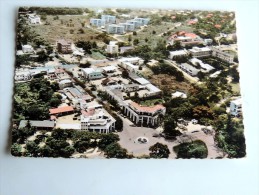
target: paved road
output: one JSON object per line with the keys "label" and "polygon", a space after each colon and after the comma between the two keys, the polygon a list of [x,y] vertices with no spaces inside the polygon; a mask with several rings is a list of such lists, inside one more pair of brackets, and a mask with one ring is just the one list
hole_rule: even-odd
{"label": "paved road", "polygon": [[[152,137],[153,134],[159,132],[155,129],[145,127],[141,127],[131,126],[133,125],[131,121],[130,121],[126,118],[122,118],[124,125],[124,129],[122,132],[116,133],[119,135],[120,139],[119,143],[120,143],[122,147],[127,149],[129,153],[131,153],[135,156],[148,155],[149,153],[149,147],[153,145],[158,142],[167,145],[170,151],[170,153],[169,158],[174,159],[172,158],[176,158],[176,155],[174,151],[173,152],[173,147],[183,142],[200,139],[200,140],[204,141],[208,148],[208,157],[206,158],[215,158],[219,156],[223,156],[223,154],[216,146],[214,140],[213,135],[206,134],[203,132],[199,130],[200,131],[194,133],[190,132],[186,132],[184,136],[180,136],[174,141],[167,141],[163,138]],[[148,139],[148,143],[142,144],[139,143],[135,140],[139,137],[145,137]]]}

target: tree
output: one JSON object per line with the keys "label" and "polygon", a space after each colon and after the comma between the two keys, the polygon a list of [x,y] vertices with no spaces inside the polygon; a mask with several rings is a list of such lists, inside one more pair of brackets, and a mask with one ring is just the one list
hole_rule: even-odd
{"label": "tree", "polygon": [[206,145],[203,141],[199,140],[196,140],[190,143],[183,143],[175,147],[174,148],[177,154],[177,158],[206,158],[208,154],[208,150]]}
{"label": "tree", "polygon": [[25,147],[30,156],[38,156],[39,148],[38,143],[37,145],[34,141],[30,141],[28,142],[27,142]]}
{"label": "tree", "polygon": [[170,153],[169,149],[168,149],[167,145],[162,144],[158,142],[157,143],[150,147],[149,149],[150,153],[150,157],[153,158],[168,158]]}
{"label": "tree", "polygon": [[121,147],[118,143],[113,143],[109,145],[104,149],[105,153],[105,156],[106,154],[107,158],[116,158],[121,159],[128,158],[127,151],[126,149],[122,148]]}
{"label": "tree", "polygon": [[133,31],[133,35],[136,36],[137,34],[137,32],[135,31]]}
{"label": "tree", "polygon": [[134,39],[133,41],[133,45],[138,45],[139,43],[139,39]]}
{"label": "tree", "polygon": [[11,154],[14,156],[22,156],[22,151],[21,153],[22,148],[20,144],[14,143],[13,145],[12,143],[11,150]]}
{"label": "tree", "polygon": [[75,151],[74,147],[72,146],[66,146],[66,147],[61,149],[60,152],[61,156],[67,158],[71,157],[71,156]]}
{"label": "tree", "polygon": [[127,70],[123,70],[122,73],[122,77],[124,78],[128,78],[129,76],[129,72]]}
{"label": "tree", "polygon": [[115,142],[119,141],[119,136],[115,134],[109,133],[107,134],[103,134],[101,139],[98,143],[99,148],[103,150],[109,145],[113,143],[117,143]]}
{"label": "tree", "polygon": [[177,124],[175,120],[170,116],[164,121],[164,129],[163,133],[165,134],[166,138],[170,138],[181,135],[180,131],[176,130]]}
{"label": "tree", "polygon": [[63,102],[61,100],[55,97],[53,98],[51,98],[50,103],[51,107],[57,107]]}

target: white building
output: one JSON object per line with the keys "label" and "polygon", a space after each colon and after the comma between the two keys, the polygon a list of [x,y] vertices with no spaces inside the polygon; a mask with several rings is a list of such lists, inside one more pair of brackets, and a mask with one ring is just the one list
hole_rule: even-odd
{"label": "white building", "polygon": [[235,56],[228,53],[221,50],[220,48],[216,47],[212,47],[212,56],[217,57],[229,63],[233,63],[234,57]]}
{"label": "white building", "polygon": [[215,69],[215,68],[208,64],[204,64],[201,60],[196,58],[193,58],[189,60],[193,65],[197,67],[197,66],[201,66],[199,67],[201,68],[203,72],[208,72],[214,69]]}
{"label": "white building", "polygon": [[122,58],[118,60],[120,63],[127,62],[129,62],[133,64],[142,65],[144,62],[144,60],[138,57],[130,57],[128,58]]}
{"label": "white building", "polygon": [[136,18],[133,20],[141,23],[141,26],[147,25],[149,23],[150,19],[148,18]]}
{"label": "white building", "polygon": [[114,54],[114,53],[118,53],[119,52],[119,48],[117,44],[116,46],[117,41],[110,41],[108,46],[107,44],[107,50],[106,48],[107,53]]}
{"label": "white building", "polygon": [[187,63],[183,63],[178,66],[184,71],[192,76],[196,76],[198,74],[199,70]]}
{"label": "white building", "polygon": [[30,45],[22,45],[22,49],[23,53],[32,53],[34,50],[32,46]]}
{"label": "white building", "polygon": [[112,23],[112,24],[116,23],[116,16],[108,15],[101,15],[101,19],[104,20],[106,24],[108,23]]}
{"label": "white building", "polygon": [[109,25],[108,25],[106,29],[107,33],[112,34],[124,34],[125,33],[125,29],[123,25],[111,24]]}
{"label": "white building", "polygon": [[145,86],[148,91],[149,91],[146,95],[147,97],[160,95],[162,91],[158,88],[152,84],[150,83],[148,84],[145,85]]}
{"label": "white building", "polygon": [[180,98],[178,97],[183,98],[185,98],[183,99],[187,98],[187,95],[185,93],[178,91],[174,92],[176,93],[172,93],[172,98]]}
{"label": "white building", "polygon": [[207,47],[201,47],[203,48],[195,47],[191,48],[193,49],[189,49],[189,51],[192,55],[194,57],[203,57],[210,56],[211,54],[211,49]]}
{"label": "white building", "polygon": [[121,68],[122,67],[127,70],[131,72],[137,73],[136,72],[138,71],[139,67],[140,66],[133,65],[132,63],[128,62],[122,62],[121,64]]}
{"label": "white building", "polygon": [[135,29],[138,28],[139,28],[143,25],[142,24],[140,21],[132,20],[127,20],[126,23],[131,24],[133,24]]}
{"label": "white building", "polygon": [[69,79],[65,79],[63,80],[62,80],[58,83],[61,90],[62,89],[63,89],[67,87],[71,87],[72,85],[72,81]]}
{"label": "white building", "polygon": [[82,69],[82,70],[84,77],[90,80],[99,79],[103,77],[102,72],[102,70],[98,69],[89,68],[86,68]]}
{"label": "white building", "polygon": [[85,130],[93,132],[104,133],[109,133],[115,130],[115,124],[116,120],[105,110],[102,108],[89,108],[86,110],[82,110],[81,113],[82,113],[81,118],[81,130]]}
{"label": "white building", "polygon": [[147,106],[142,106],[130,100],[126,100],[125,103],[125,105],[123,105],[123,113],[132,121],[135,123],[135,124],[143,126],[142,125],[154,126],[158,125],[161,121],[162,120],[161,116],[165,115],[166,109],[163,105]]}
{"label": "white building", "polygon": [[103,67],[102,68],[103,72],[106,73],[111,73],[116,72],[117,68],[115,66],[111,65]]}
{"label": "white building", "polygon": [[30,14],[28,15],[29,17],[28,18],[30,23],[33,24],[41,24],[41,20],[39,16],[34,14]]}
{"label": "white building", "polygon": [[230,114],[236,117],[242,115],[242,102],[241,98],[239,98],[230,102]]}
{"label": "white building", "polygon": [[100,27],[105,25],[105,21],[106,20],[102,19],[91,18],[90,20],[90,24],[93,26]]}
{"label": "white building", "polygon": [[32,76],[29,70],[27,71],[19,71],[15,72],[15,81],[26,81],[31,79],[32,77]]}
{"label": "white building", "polygon": [[169,57],[170,59],[174,59],[174,57],[179,56],[187,56],[188,55],[188,51],[184,49],[185,50],[172,51],[168,52],[170,53]]}
{"label": "white building", "polygon": [[135,30],[135,25],[131,23],[119,23],[119,25],[124,26],[125,31],[130,32]]}

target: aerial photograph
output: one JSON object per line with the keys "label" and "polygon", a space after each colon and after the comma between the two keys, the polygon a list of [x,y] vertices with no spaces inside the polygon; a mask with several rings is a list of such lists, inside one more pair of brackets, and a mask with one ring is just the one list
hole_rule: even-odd
{"label": "aerial photograph", "polygon": [[233,159],[246,157],[246,147],[243,121],[241,92],[239,82],[238,39],[236,32],[236,21],[235,12],[228,11],[118,8],[20,7],[17,11],[14,84],[13,109],[11,132],[12,139],[11,154],[18,157],[80,158],[99,159]]}

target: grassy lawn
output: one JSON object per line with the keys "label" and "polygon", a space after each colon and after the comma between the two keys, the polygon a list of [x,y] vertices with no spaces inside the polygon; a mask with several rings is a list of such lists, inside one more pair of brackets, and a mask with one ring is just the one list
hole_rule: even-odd
{"label": "grassy lawn", "polygon": [[92,51],[91,57],[95,59],[96,60],[100,60],[105,59],[105,55],[104,57],[100,52],[94,52]]}
{"label": "grassy lawn", "polygon": [[[42,25],[31,25],[32,29],[43,38],[52,44],[55,44],[55,41],[60,38],[70,39],[74,41],[81,40],[87,41],[91,40],[92,41],[96,41],[95,37],[98,33],[95,31],[89,28],[85,27],[82,26],[82,23],[88,22],[88,20],[87,16],[79,15],[60,15],[59,14],[58,19],[54,20],[54,16],[52,16],[48,15],[46,21],[42,21]],[[66,24],[71,22],[75,26],[71,27],[67,26],[68,25]],[[78,29],[83,29],[85,33],[80,33]],[[45,25],[46,23],[47,21],[50,25]],[[70,32],[73,31],[73,33]]]}
{"label": "grassy lawn", "polygon": [[157,103],[163,103],[164,101],[162,99],[158,98],[156,99],[141,101],[140,103],[141,105],[146,106],[153,106]]}

